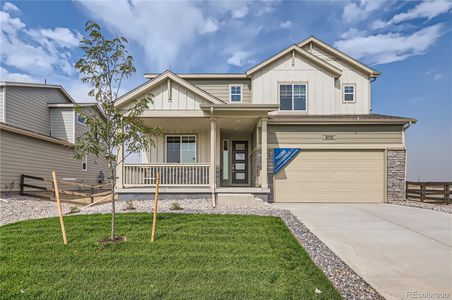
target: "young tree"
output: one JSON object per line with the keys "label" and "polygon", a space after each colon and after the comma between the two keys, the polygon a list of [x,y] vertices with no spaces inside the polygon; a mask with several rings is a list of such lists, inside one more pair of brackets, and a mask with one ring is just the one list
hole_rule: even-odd
{"label": "young tree", "polygon": [[151,95],[145,95],[134,100],[126,113],[120,112],[114,103],[117,98],[122,81],[136,71],[132,58],[126,49],[127,38],[116,36],[112,39],[106,39],[102,33],[99,25],[89,20],[86,24],[85,30],[88,35],[81,40],[80,47],[84,52],[83,57],[74,65],[80,71],[82,82],[87,83],[91,88],[89,95],[94,96],[98,106],[105,116],[105,121],[90,110],[78,108],[80,114],[85,118],[87,130],[75,142],[75,157],[79,159],[89,154],[106,159],[110,171],[112,186],[112,198],[111,241],[116,241],[115,228],[115,207],[116,167],[124,158],[115,158],[115,151],[122,146],[127,153],[135,153],[143,149],[148,149],[154,145],[154,137],[161,134],[161,129],[157,127],[149,128],[144,126],[143,119],[139,117],[148,107],[152,100]]}

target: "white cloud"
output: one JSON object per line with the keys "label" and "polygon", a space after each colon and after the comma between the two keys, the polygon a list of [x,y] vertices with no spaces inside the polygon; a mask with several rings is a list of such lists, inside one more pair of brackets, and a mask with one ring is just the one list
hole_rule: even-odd
{"label": "white cloud", "polygon": [[286,21],[281,23],[280,26],[282,28],[287,29],[292,28],[293,24],[290,20],[286,20]]}
{"label": "white cloud", "polygon": [[388,26],[393,24],[397,24],[408,21],[420,18],[426,18],[429,20],[435,17],[448,12],[448,11],[452,10],[452,1],[448,0],[436,0],[434,1],[424,1],[414,7],[406,12],[400,13],[393,16],[390,20],[386,22],[381,20],[377,20],[373,22],[372,27],[374,29],[380,29]]}
{"label": "white cloud", "polygon": [[167,68],[171,68],[183,50],[186,50],[187,44],[192,42],[200,34],[211,32],[218,30],[218,25],[210,18],[203,17],[202,11],[195,2],[182,1],[178,2],[122,0],[123,1],[115,1],[114,5],[109,1],[80,1],[79,4],[86,9],[88,14],[94,19],[106,24],[110,30],[128,38],[129,41],[137,43],[145,52],[145,59],[148,65],[156,67],[162,71]]}
{"label": "white cloud", "polygon": [[429,70],[425,72],[425,74],[428,78],[429,77],[435,81],[437,81],[443,78],[444,76],[444,74],[438,71],[438,68],[434,68],[434,69]]}
{"label": "white cloud", "polygon": [[385,1],[365,0],[361,0],[357,2],[351,2],[346,5],[343,10],[342,18],[344,22],[351,23],[358,22],[366,19],[370,13],[375,11],[385,4]]}
{"label": "white cloud", "polygon": [[422,54],[438,40],[445,32],[443,24],[437,24],[425,28],[410,34],[405,35],[401,33],[391,33],[354,37],[349,39],[345,39],[337,41],[334,46],[348,54],[358,59],[362,59],[370,64],[381,64],[404,60],[410,56]]}
{"label": "white cloud", "polygon": [[249,8],[246,6],[244,6],[240,8],[232,11],[231,10],[232,18],[239,19],[245,17],[249,12]]}
{"label": "white cloud", "polygon": [[20,9],[15,5],[10,2],[5,2],[2,8],[4,11],[12,13],[19,13],[20,11]]}
{"label": "white cloud", "polygon": [[245,64],[252,63],[252,62],[253,61],[248,58],[252,55],[251,54],[249,51],[245,51],[239,50],[240,51],[236,51],[227,59],[227,63],[230,64],[234,66],[241,67],[245,65]]}
{"label": "white cloud", "polygon": [[218,21],[217,21],[214,19],[208,18],[203,29],[199,32],[204,33],[209,33],[216,32],[219,28]]}
{"label": "white cloud", "polygon": [[71,56],[67,50],[74,48],[78,45],[78,39],[82,36],[78,33],[65,28],[47,29],[27,29],[26,25],[18,18],[12,17],[7,11],[0,11],[0,21],[1,29],[0,40],[1,46],[0,56],[3,64],[14,68],[29,74],[43,76],[54,73],[56,71],[61,71],[69,75],[74,72],[74,68],[69,60]]}
{"label": "white cloud", "polygon": [[365,31],[361,31],[355,28],[350,28],[349,30],[341,34],[341,39],[348,39],[361,36],[364,36],[368,33]]}
{"label": "white cloud", "polygon": [[444,74],[442,73],[437,73],[433,76],[433,80],[437,81],[438,80],[442,79],[444,76]]}
{"label": "white cloud", "polygon": [[0,80],[3,81],[7,81],[26,82],[38,82],[38,80],[27,74],[21,73],[14,73],[10,72],[6,69],[0,66]]}

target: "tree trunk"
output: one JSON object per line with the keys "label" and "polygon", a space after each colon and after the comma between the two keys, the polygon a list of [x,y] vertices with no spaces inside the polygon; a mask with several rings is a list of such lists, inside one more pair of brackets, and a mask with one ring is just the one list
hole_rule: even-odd
{"label": "tree trunk", "polygon": [[116,180],[115,173],[115,169],[113,166],[111,161],[110,160],[109,165],[111,170],[112,190],[112,207],[111,230],[111,240],[114,241],[115,241],[115,197],[115,190]]}

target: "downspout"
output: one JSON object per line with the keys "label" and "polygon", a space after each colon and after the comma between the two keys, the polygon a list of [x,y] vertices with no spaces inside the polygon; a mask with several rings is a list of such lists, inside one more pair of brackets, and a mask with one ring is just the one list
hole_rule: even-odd
{"label": "downspout", "polygon": [[404,125],[403,130],[403,143],[405,150],[405,164],[404,181],[404,200],[406,200],[406,190],[407,172],[407,154],[406,139],[405,134],[406,131],[412,124],[411,120],[409,123]]}

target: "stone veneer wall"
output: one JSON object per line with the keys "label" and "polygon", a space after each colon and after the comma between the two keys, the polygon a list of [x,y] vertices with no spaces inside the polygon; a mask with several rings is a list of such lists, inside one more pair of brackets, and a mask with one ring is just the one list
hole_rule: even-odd
{"label": "stone veneer wall", "polygon": [[262,167],[261,151],[260,148],[256,148],[252,153],[250,159],[251,179],[251,186],[255,187],[259,186],[257,184],[258,174]]}
{"label": "stone veneer wall", "polygon": [[388,150],[387,153],[387,202],[405,200],[405,180],[406,160],[405,162],[406,154],[405,156],[406,150]]}
{"label": "stone veneer wall", "polygon": [[268,196],[268,202],[272,203],[274,200],[273,195],[274,197],[274,189],[273,191],[274,181],[273,183],[274,176],[273,172],[274,168],[274,161],[273,157],[274,151],[273,149],[268,149],[267,156],[267,173],[268,183],[268,187],[270,190],[270,192]]}

